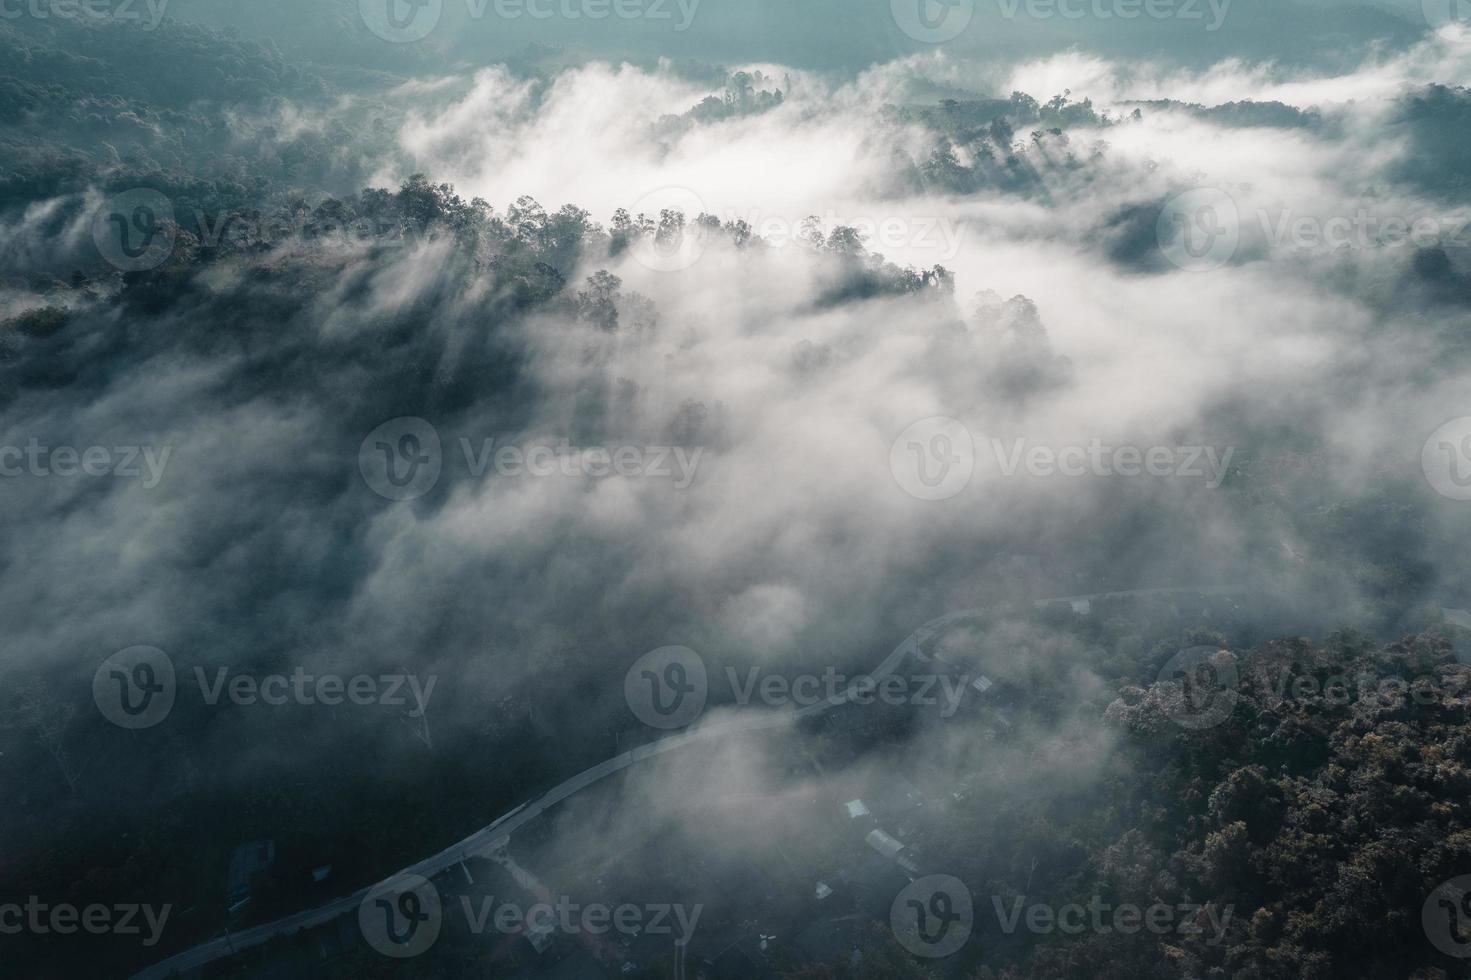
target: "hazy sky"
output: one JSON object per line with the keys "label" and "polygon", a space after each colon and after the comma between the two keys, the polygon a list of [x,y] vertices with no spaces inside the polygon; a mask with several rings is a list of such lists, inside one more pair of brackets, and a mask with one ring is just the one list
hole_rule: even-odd
{"label": "hazy sky", "polygon": [[[565,45],[592,56],[672,57],[721,62],[770,61],[801,67],[851,70],[934,47],[938,35],[952,54],[1011,60],[1075,47],[1152,60],[1204,64],[1231,57],[1323,64],[1349,63],[1375,42],[1401,45],[1424,33],[1428,25],[1418,0],[1385,0],[1380,4],[1349,0],[1152,0],[1148,7],[1126,0],[838,0],[621,0],[618,7],[637,16],[565,16],[561,10],[598,11],[596,0],[433,0],[425,15],[437,6],[438,27],[403,51],[377,53],[384,67],[408,55],[485,63],[534,43]],[[263,0],[248,5],[218,0],[172,0],[170,14],[237,26],[249,33],[273,37],[284,48],[308,49],[319,59],[365,60],[352,32],[360,30],[358,0]],[[922,13],[941,33],[915,38],[899,22],[923,26]],[[384,7],[389,0],[361,0],[365,10]]]}

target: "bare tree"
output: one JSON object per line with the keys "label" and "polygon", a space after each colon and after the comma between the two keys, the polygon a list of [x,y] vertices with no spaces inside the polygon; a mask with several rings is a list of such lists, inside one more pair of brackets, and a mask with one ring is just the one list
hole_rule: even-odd
{"label": "bare tree", "polygon": [[57,764],[71,792],[75,792],[81,776],[81,768],[74,764],[65,748],[65,736],[76,713],[75,704],[56,700],[38,681],[30,680],[17,686],[13,703],[3,715],[5,726],[22,728],[31,732]]}

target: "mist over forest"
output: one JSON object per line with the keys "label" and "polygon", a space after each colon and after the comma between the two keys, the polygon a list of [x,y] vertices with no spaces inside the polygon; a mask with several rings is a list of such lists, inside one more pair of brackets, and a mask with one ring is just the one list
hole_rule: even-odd
{"label": "mist over forest", "polygon": [[1284,0],[361,0],[0,0],[0,729],[0,976],[1091,980],[1465,977],[1471,949],[1471,27],[1453,4]]}

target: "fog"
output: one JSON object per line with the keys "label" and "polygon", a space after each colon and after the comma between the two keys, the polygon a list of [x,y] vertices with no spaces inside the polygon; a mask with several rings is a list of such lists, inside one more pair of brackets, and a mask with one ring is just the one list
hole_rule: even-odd
{"label": "fog", "polygon": [[[1465,90],[1471,46],[1426,32],[1403,3],[1263,6],[1238,0],[1218,39],[1177,40],[1178,25],[1048,24],[1023,44],[1006,18],[951,46],[899,44],[892,19],[833,4],[703,4],[685,33],[642,24],[602,37],[575,21],[547,26],[448,22],[368,71],[359,23],[330,4],[301,9],[305,30],[271,32],[281,6],[174,1],[170,16],[274,38],[250,56],[303,65],[300,83],[234,104],[186,95],[102,149],[81,115],[49,128],[36,115],[6,123],[43,158],[71,160],[66,177],[9,186],[0,218],[0,317],[53,306],[68,317],[61,330],[7,333],[0,446],[138,447],[139,478],[8,479],[0,585],[8,676],[84,692],[104,656],[143,643],[174,658],[193,735],[157,736],[144,760],[89,714],[87,785],[142,822],[203,795],[226,801],[263,781],[297,786],[350,757],[347,776],[449,798],[490,750],[537,759],[543,786],[653,736],[630,722],[622,678],[641,654],[675,643],[695,650],[710,669],[863,672],[928,621],[967,609],[996,615],[927,640],[1018,688],[1045,674],[1078,697],[1020,721],[1014,743],[980,746],[963,727],[920,725],[930,778],[985,767],[998,786],[1060,803],[1102,779],[1120,734],[1100,716],[1115,675],[1079,637],[1030,617],[1036,600],[1138,589],[1248,589],[1272,597],[1250,635],[1275,627],[1316,638],[1346,627],[1387,642],[1465,604],[1467,527],[1459,504],[1427,477],[1433,434],[1469,403]],[[97,262],[93,213],[127,187],[163,187],[178,224],[254,195],[260,209],[409,184],[417,174],[480,201],[509,231],[492,245],[424,233],[384,242],[253,241],[214,253],[182,232],[157,279]],[[803,743],[794,726],[659,761],[562,815],[551,845],[572,860],[671,822],[732,863],[772,846],[769,834],[742,821],[747,794],[789,803],[839,796],[895,764],[883,754],[826,777],[773,778]],[[189,677],[221,667],[349,673],[393,669],[436,677],[434,783],[398,724],[344,724],[324,711],[275,720],[205,710]],[[378,426],[408,416],[433,427],[437,480],[402,500],[368,474]],[[1168,238],[1171,214],[1198,222],[1200,194],[1217,203],[1235,245],[1203,256]],[[391,848],[391,859],[420,857],[470,832],[456,801]],[[65,788],[46,782],[4,823],[35,849]],[[538,477],[491,460],[505,447],[562,447],[578,466]],[[615,247],[618,221],[678,210],[683,230]],[[667,472],[587,473],[591,450],[657,455]],[[1119,474],[1115,448],[1167,452],[1170,472]],[[547,242],[565,204],[599,224],[568,247]],[[959,447],[968,480],[937,493],[926,464]],[[692,732],[740,716],[721,683]],[[482,787],[487,807],[522,789],[495,761]],[[984,100],[1000,100],[1028,124],[997,135]],[[346,17],[354,40],[335,49],[317,20]],[[710,825],[679,817],[692,798],[707,802]],[[1095,460],[1084,473],[1059,472],[1058,457]],[[512,56],[533,39],[570,51]],[[786,832],[817,833],[797,806]],[[748,93],[722,101],[743,70]],[[167,44],[194,36],[170,20]]]}

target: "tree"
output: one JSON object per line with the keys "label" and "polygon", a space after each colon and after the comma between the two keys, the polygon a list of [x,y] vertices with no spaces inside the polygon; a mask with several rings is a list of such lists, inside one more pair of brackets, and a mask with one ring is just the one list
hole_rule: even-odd
{"label": "tree", "polygon": [[37,680],[27,680],[16,687],[13,704],[4,717],[8,727],[18,727],[28,730],[53,759],[67,784],[69,791],[75,793],[82,771],[72,760],[65,746],[67,731],[76,714],[75,704],[56,700]]}
{"label": "tree", "polygon": [[863,235],[855,228],[841,225],[834,228],[828,235],[825,248],[829,251],[847,256],[860,257],[866,254],[866,250]]}
{"label": "tree", "polygon": [[577,294],[578,313],[581,318],[605,330],[611,331],[617,329],[619,320],[617,305],[622,279],[604,270],[599,270],[588,277],[586,288]]}

